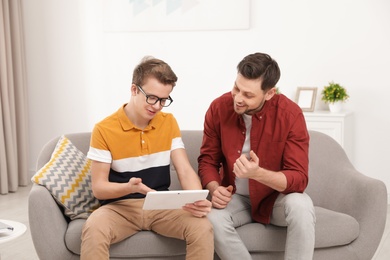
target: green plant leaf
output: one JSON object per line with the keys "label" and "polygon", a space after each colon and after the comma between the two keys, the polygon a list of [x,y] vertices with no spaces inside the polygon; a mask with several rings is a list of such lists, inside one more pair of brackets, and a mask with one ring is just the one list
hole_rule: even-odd
{"label": "green plant leaf", "polygon": [[322,95],[322,100],[326,102],[324,103],[334,103],[339,101],[343,102],[347,100],[348,100],[349,96],[347,93],[346,89],[337,83],[334,83],[332,80],[328,85],[324,87],[321,93]]}

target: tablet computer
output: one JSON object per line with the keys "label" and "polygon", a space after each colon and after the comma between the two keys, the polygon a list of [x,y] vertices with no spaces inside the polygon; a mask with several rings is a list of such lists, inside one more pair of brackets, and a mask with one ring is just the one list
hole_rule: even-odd
{"label": "tablet computer", "polygon": [[192,203],[197,201],[206,199],[209,192],[208,190],[173,190],[169,191],[158,191],[148,192],[146,195],[143,207],[144,210],[152,210],[173,209],[179,209],[183,206],[188,203]]}

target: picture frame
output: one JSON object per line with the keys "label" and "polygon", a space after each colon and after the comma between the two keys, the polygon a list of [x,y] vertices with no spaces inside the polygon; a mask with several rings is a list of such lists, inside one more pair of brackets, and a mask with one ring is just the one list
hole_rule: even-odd
{"label": "picture frame", "polygon": [[250,28],[251,0],[214,0],[178,1],[168,0],[164,1],[158,0],[114,0],[102,0],[103,10],[102,24],[104,32],[152,32],[175,31],[194,31],[217,30],[246,30]]}
{"label": "picture frame", "polygon": [[296,96],[295,101],[301,108],[303,112],[313,112],[315,108],[315,105],[317,93],[317,87],[298,87],[296,92]]}

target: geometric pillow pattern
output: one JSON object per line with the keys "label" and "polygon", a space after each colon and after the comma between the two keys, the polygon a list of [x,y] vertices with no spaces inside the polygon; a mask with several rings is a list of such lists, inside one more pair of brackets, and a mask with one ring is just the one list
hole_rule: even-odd
{"label": "geometric pillow pattern", "polygon": [[93,210],[99,207],[99,202],[93,195],[91,187],[91,161],[79,150],[71,142],[67,137],[61,136],[57,143],[49,161],[32,177],[32,181],[47,188],[48,190],[55,199],[64,209],[64,214],[71,219],[83,218],[87,218]]}

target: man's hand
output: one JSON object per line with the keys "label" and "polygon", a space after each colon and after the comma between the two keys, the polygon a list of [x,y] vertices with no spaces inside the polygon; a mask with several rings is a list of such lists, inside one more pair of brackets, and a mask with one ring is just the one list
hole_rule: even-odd
{"label": "man's hand", "polygon": [[227,186],[229,187],[219,186],[213,191],[212,196],[211,202],[213,207],[220,209],[226,208],[227,205],[230,201],[232,196],[233,186],[231,185]]}
{"label": "man's hand", "polygon": [[272,171],[264,169],[259,166],[259,159],[256,154],[252,151],[250,151],[249,160],[245,155],[241,155],[236,161],[233,166],[233,171],[237,178],[243,178],[252,179],[261,183],[275,190],[280,192],[284,191],[287,187],[287,179],[282,171]]}
{"label": "man's hand", "polygon": [[130,193],[138,193],[145,194],[150,191],[155,191],[144,184],[143,185],[142,180],[143,179],[134,177],[129,180],[128,184],[130,191]]}
{"label": "man's hand", "polygon": [[202,217],[206,216],[211,210],[212,204],[209,200],[206,199],[204,200],[197,201],[193,203],[189,203],[184,206],[183,207],[182,209],[187,211],[191,213],[193,216],[201,218]]}
{"label": "man's hand", "polygon": [[254,179],[257,175],[260,168],[259,165],[259,159],[256,154],[252,151],[250,151],[249,158],[250,156],[249,160],[244,154],[237,159],[233,166],[233,171],[235,174],[237,178],[250,178]]}

